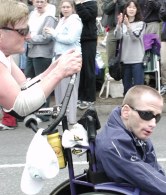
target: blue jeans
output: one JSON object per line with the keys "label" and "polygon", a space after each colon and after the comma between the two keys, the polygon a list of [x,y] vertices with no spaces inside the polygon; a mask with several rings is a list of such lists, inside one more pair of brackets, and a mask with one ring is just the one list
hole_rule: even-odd
{"label": "blue jeans", "polygon": [[124,96],[130,88],[135,85],[140,85],[144,84],[144,70],[143,63],[137,63],[135,64],[125,64],[121,65],[123,66],[123,76],[122,80],[124,88]]}

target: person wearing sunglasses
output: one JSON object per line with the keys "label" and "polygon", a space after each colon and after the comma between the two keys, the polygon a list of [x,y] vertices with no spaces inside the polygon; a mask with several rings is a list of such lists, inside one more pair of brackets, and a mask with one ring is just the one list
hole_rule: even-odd
{"label": "person wearing sunglasses", "polygon": [[129,89],[125,96],[123,100],[122,106],[116,107],[112,112],[109,117],[107,122],[103,128],[102,128],[101,132],[97,134],[95,144],[95,151],[97,166],[97,170],[106,174],[107,181],[112,181],[120,183],[127,183],[141,190],[141,195],[166,195],[166,177],[160,165],[158,164],[157,159],[153,145],[150,139],[150,135],[152,134],[157,123],[160,121],[163,107],[163,99],[157,90],[149,86],[143,85],[136,85]]}
{"label": "person wearing sunglasses", "polygon": [[14,115],[16,117],[23,117],[33,112],[41,107],[45,103],[47,98],[55,88],[56,86],[62,79],[80,71],[82,64],[82,58],[80,54],[74,50],[70,50],[65,53],[59,58],[55,61],[51,63],[49,67],[43,72],[37,76],[32,79],[27,79],[19,67],[17,66],[12,58],[13,54],[23,53],[25,50],[24,46],[24,42],[28,39],[29,35],[28,19],[29,13],[28,7],[24,3],[12,0],[0,0],[0,65],[0,105],[6,113]]}

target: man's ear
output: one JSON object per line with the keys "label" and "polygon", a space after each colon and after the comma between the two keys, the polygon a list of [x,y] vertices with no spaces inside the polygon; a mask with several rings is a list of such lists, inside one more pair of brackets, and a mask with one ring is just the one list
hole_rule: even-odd
{"label": "man's ear", "polygon": [[129,114],[131,109],[130,108],[126,103],[122,108],[121,111],[121,115],[124,120],[128,120]]}

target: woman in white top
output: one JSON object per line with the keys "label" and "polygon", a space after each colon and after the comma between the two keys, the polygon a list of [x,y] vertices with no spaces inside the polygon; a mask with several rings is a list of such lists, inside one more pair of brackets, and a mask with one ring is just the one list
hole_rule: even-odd
{"label": "woman in white top", "polygon": [[[54,49],[55,55],[55,59],[56,59],[61,55],[67,51],[72,48],[76,49],[77,51],[81,53],[80,38],[82,31],[82,25],[83,27],[81,20],[77,14],[75,14],[74,5],[73,1],[71,0],[62,0],[61,3],[61,13],[63,16],[60,20],[56,28],[57,29],[49,28],[45,28],[45,32],[52,35],[52,37],[55,41],[55,45]],[[77,120],[76,116],[77,114],[77,107],[78,91],[79,79],[79,75],[77,75],[77,79],[70,99],[69,104],[69,109],[68,116],[69,124],[75,124]],[[70,78],[64,78],[58,85],[55,90],[55,94],[56,104],[60,104],[62,101],[64,97],[67,86],[69,82]]]}

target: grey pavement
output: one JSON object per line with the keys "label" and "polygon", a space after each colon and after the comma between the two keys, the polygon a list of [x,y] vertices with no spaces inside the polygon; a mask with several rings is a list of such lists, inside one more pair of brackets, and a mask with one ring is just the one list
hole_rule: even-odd
{"label": "grey pavement", "polygon": [[[24,195],[20,189],[20,183],[21,177],[25,162],[26,153],[29,145],[35,133],[30,129],[26,128],[22,122],[18,122],[18,126],[15,130],[5,131],[0,131],[0,186],[0,195]],[[166,122],[166,114],[164,113],[162,118],[158,125],[154,131],[152,138],[157,155],[159,161],[166,171],[166,146],[165,142],[166,138],[165,126]],[[39,195],[46,195],[50,194],[53,189],[68,178],[68,173],[67,168],[60,170],[59,174],[56,178],[46,181],[44,186]],[[101,103],[96,102],[96,108],[102,127],[107,120],[108,115],[111,111],[117,105],[112,105],[107,99],[107,104]],[[86,158],[84,154],[81,158],[74,156],[75,169],[75,173],[78,174],[83,172],[84,168],[87,168]],[[46,123],[41,123],[39,126],[45,128],[50,123],[48,122]],[[78,116],[80,117],[86,110],[82,111],[78,110]],[[63,127],[59,126],[59,131],[62,132],[62,128]],[[115,100],[109,100],[114,102]]]}

